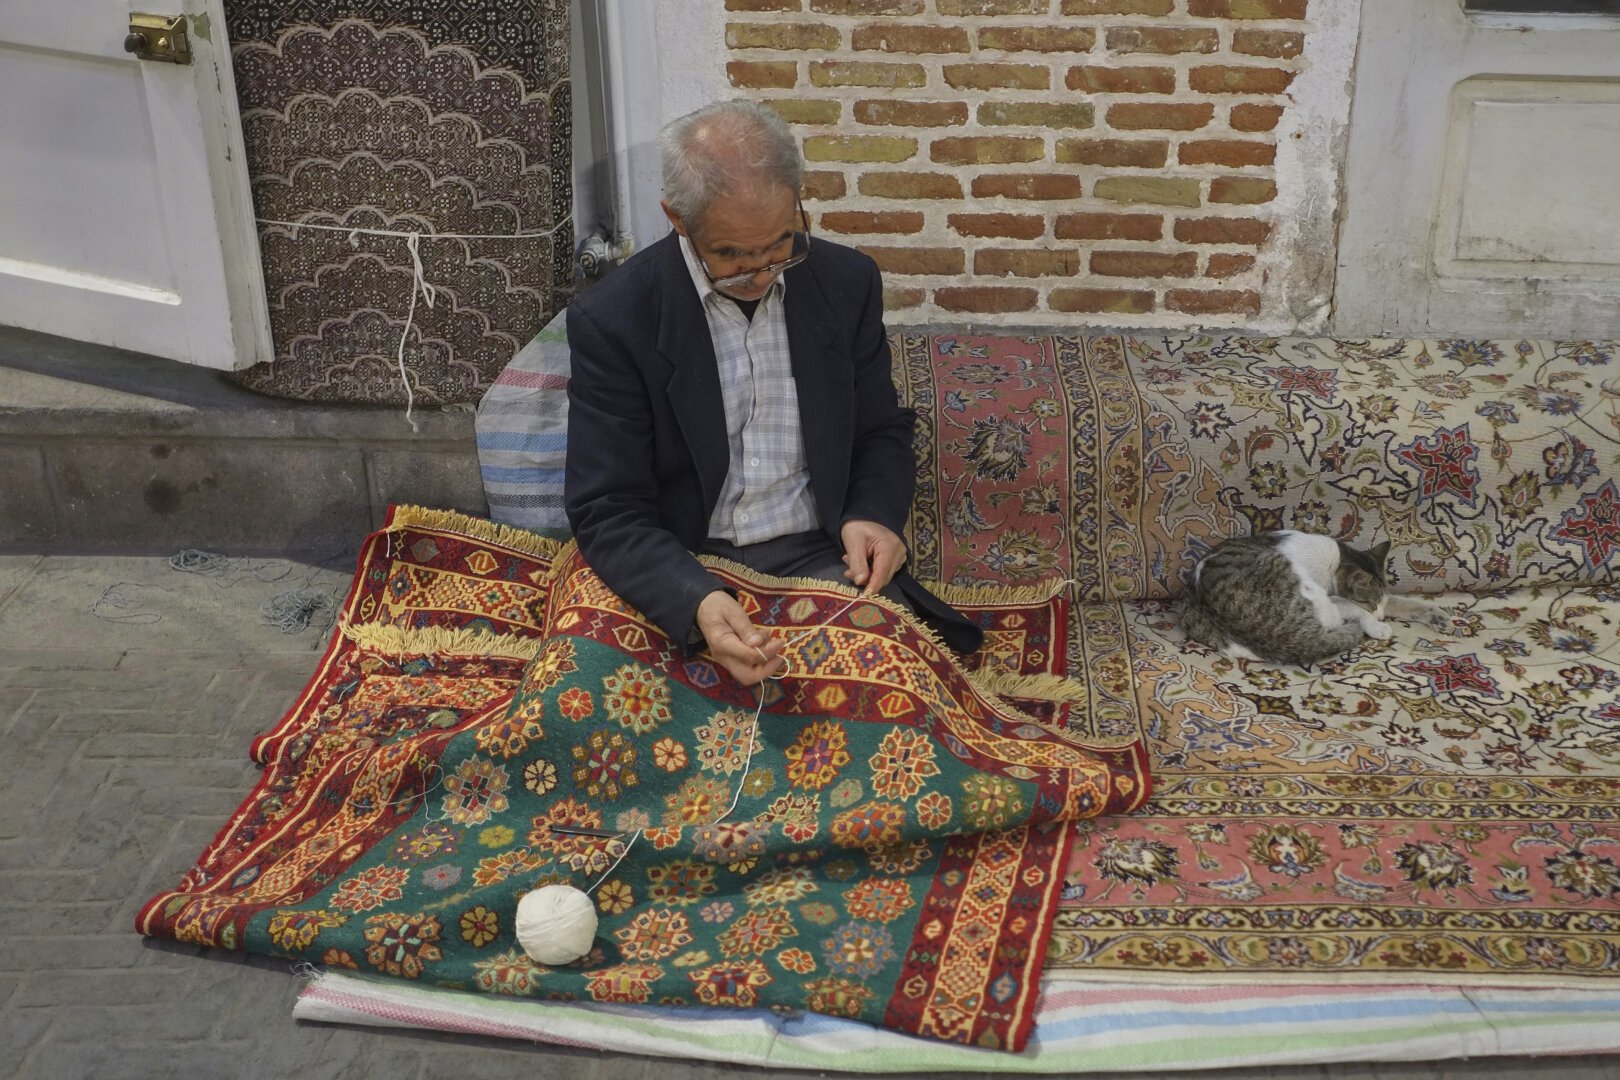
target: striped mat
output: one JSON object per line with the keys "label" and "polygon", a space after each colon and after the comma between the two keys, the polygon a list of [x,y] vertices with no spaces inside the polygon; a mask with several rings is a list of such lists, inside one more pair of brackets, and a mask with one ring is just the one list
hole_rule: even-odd
{"label": "striped mat", "polygon": [[920,1040],[861,1024],[812,1014],[783,1017],[764,1010],[650,1009],[631,1006],[561,1004],[458,993],[329,973],[314,977],[293,1009],[296,1019],[474,1034],[603,1051],[773,1067],[867,1073],[928,1072],[1041,1073],[1128,1072],[1354,1062],[1434,1060],[1489,1056],[1620,1052],[1620,991],[1537,990],[1412,985],[1377,988],[1316,986],[1181,988],[1048,981],[1029,1048],[1019,1055]]}
{"label": "striped mat", "polygon": [[563,495],[567,432],[567,389],[570,367],[564,308],[516,355],[479,402],[475,421],[477,453],[491,518],[501,523],[544,532],[567,529]]}

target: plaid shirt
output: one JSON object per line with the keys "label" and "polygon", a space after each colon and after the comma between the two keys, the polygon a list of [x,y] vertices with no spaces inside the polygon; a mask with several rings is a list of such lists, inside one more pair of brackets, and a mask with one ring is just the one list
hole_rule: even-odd
{"label": "plaid shirt", "polygon": [[818,528],[819,520],[810,486],[785,321],[785,280],[779,276],[762,299],[750,322],[734,302],[713,289],[685,236],[678,240],[693,283],[698,291],[716,355],[730,451],[728,471],[708,527],[709,535],[741,546]]}

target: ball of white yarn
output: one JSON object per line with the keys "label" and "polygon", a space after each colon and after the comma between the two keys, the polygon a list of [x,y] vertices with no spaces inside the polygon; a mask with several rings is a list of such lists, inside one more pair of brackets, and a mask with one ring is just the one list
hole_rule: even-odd
{"label": "ball of white yarn", "polygon": [[570,885],[552,884],[527,893],[518,902],[514,929],[519,943],[529,957],[548,966],[564,965],[590,953],[598,925],[598,918],[594,903],[587,894]]}

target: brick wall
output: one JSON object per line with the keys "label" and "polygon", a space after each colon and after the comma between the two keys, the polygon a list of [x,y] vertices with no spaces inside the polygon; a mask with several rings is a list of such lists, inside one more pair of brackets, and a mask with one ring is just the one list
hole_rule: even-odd
{"label": "brick wall", "polygon": [[874,256],[884,271],[890,322],[1058,323],[1243,326],[1277,305],[1264,257],[1278,238],[1278,145],[1309,36],[1305,0],[725,0],[726,73],[734,89],[774,106],[800,132],[808,165],[806,200],[817,232],[856,245]]}

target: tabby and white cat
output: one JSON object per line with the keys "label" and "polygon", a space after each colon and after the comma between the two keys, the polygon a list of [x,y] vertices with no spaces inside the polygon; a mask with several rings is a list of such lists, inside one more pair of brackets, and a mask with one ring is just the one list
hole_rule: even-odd
{"label": "tabby and white cat", "polygon": [[[1329,537],[1288,530],[1223,540],[1197,566],[1182,621],[1189,637],[1232,658],[1304,664],[1339,656],[1356,646],[1364,636],[1380,640],[1391,637],[1392,630],[1383,619],[1389,598],[1385,571],[1390,547],[1387,541],[1369,550],[1357,549]],[[1424,609],[1413,601],[1401,606],[1413,614]]]}

